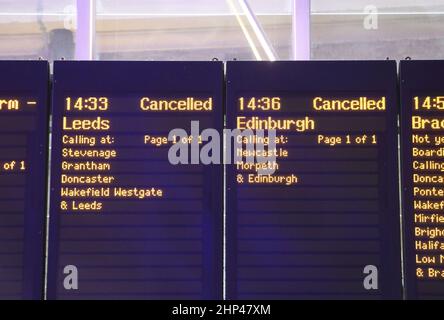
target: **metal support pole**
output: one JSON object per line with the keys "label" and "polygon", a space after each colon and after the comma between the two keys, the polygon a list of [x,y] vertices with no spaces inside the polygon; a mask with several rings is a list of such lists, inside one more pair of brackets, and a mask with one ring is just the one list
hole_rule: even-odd
{"label": "metal support pole", "polygon": [[310,0],[293,0],[292,25],[292,56],[293,60],[310,60]]}
{"label": "metal support pole", "polygon": [[77,22],[76,41],[75,60],[94,60],[94,41],[95,35],[96,5],[96,0],[77,0]]}

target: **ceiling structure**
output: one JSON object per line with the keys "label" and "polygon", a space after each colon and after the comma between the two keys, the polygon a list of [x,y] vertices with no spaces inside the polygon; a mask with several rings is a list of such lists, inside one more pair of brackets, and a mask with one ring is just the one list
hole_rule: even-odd
{"label": "ceiling structure", "polygon": [[[206,59],[210,57],[249,59],[255,58],[239,24],[226,0],[97,0],[96,45],[99,59]],[[409,56],[426,58],[439,56],[444,50],[444,0],[371,0],[378,11],[378,29],[368,31],[363,27],[364,9],[368,4],[368,0],[311,0],[311,11],[312,57],[316,59],[365,59],[390,57],[399,58]],[[75,33],[75,0],[0,0],[0,59],[13,58],[34,58],[40,55],[46,58],[52,31],[68,28]],[[279,59],[289,59],[291,55],[291,0],[248,0],[262,26]]]}

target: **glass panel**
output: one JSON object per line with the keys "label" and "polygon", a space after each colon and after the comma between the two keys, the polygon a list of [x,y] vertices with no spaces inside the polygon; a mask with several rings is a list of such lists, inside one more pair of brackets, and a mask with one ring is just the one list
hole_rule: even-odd
{"label": "glass panel", "polygon": [[[239,0],[152,0],[148,1],[136,0],[119,1],[115,0],[103,0],[98,2],[96,30],[97,50],[97,59],[110,60],[208,60],[215,58],[222,60],[230,60],[235,59],[242,60],[267,59],[266,48],[260,43],[257,33],[243,11]],[[291,0],[281,0],[274,2],[262,0],[250,0],[249,3],[256,16],[262,30],[279,59],[286,59],[290,56],[291,18],[289,14],[291,7]]]}
{"label": "glass panel", "polygon": [[291,50],[292,50],[292,0],[275,0],[271,1],[267,0],[248,0],[248,1],[260,24],[275,53],[278,60],[287,60],[291,58],[292,54]]}
{"label": "glass panel", "polygon": [[352,12],[357,13],[362,13],[367,6],[375,6],[380,12],[391,13],[434,12],[444,10],[444,0],[374,0],[370,1],[366,0],[338,0],[334,1],[324,0],[311,0],[311,8],[313,14],[330,13],[338,14],[339,13],[348,13]]}
{"label": "glass panel", "polygon": [[40,57],[51,60],[63,58],[71,59],[74,58],[74,40],[75,18],[75,0],[0,0],[0,59],[36,59]]}
{"label": "glass panel", "polygon": [[413,0],[373,0],[370,6],[367,0],[342,0],[338,1],[324,0],[312,0],[311,27],[312,59],[384,59],[388,57],[392,59],[402,59],[409,57],[416,59],[440,59],[444,50],[444,0],[425,0],[421,1]]}

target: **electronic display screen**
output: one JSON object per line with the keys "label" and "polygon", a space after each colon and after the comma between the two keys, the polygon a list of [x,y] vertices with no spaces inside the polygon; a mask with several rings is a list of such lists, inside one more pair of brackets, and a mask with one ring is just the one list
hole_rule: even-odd
{"label": "electronic display screen", "polygon": [[[397,127],[397,71],[395,61],[289,62],[227,62],[227,123],[229,129],[250,130],[252,134],[234,136],[238,143],[232,153],[241,156],[227,166],[227,207],[226,211],[227,265],[227,299],[401,299],[401,262],[400,253]],[[269,161],[251,159],[257,157],[267,157]]]}
{"label": "electronic display screen", "polygon": [[[223,168],[221,164],[205,164],[194,157],[196,152],[180,153],[182,161],[177,165],[169,154],[173,147],[180,145],[186,149],[199,148],[204,144],[203,130],[209,128],[221,131],[223,126],[223,64],[219,62],[55,62],[54,74],[51,195],[48,282],[48,299],[222,299],[222,234]],[[187,138],[171,133],[172,129],[186,130]],[[197,123],[198,131],[192,129]]]}
{"label": "electronic display screen", "polygon": [[43,295],[44,239],[44,229],[47,188],[47,151],[49,106],[48,101],[49,79],[49,67],[47,62],[41,61],[0,61],[0,68],[0,300],[7,299],[41,299]]}
{"label": "electronic display screen", "polygon": [[444,71],[444,61],[401,61],[400,66],[401,112],[401,126],[403,205],[403,210],[405,254],[406,294],[408,299],[444,299],[444,161],[444,85],[442,78]]}

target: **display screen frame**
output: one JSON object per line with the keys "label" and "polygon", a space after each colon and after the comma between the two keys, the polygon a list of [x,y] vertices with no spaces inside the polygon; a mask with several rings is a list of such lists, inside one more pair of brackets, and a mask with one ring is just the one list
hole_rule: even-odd
{"label": "display screen frame", "polygon": [[[411,150],[413,146],[411,138],[413,133],[412,126],[412,121],[414,102],[414,97],[420,97],[440,95],[444,95],[444,87],[439,79],[440,75],[444,74],[444,61],[436,60],[402,60],[399,65],[400,97],[401,111],[400,109],[401,145],[401,167],[402,203],[403,237],[404,270],[405,276],[405,293],[406,299],[422,299],[424,295],[421,294],[418,289],[418,281],[416,275],[416,266],[415,257],[416,251],[414,246],[415,238],[414,231],[415,227],[413,219],[413,182],[412,177],[414,172],[412,166],[413,156]],[[444,291],[433,296],[429,294],[428,299],[444,298]],[[437,114],[437,112],[429,111],[427,115]],[[444,290],[444,281],[441,286]]]}
{"label": "display screen frame", "polygon": [[[253,93],[261,95],[264,91],[267,96],[278,96],[281,92],[288,93],[292,92],[298,95],[311,95],[319,92],[342,93],[347,92],[351,96],[355,96],[357,92],[385,93],[389,108],[386,112],[387,128],[385,135],[387,139],[387,150],[386,161],[384,165],[387,173],[386,190],[379,190],[379,194],[387,199],[387,215],[385,220],[380,224],[383,242],[388,246],[381,250],[383,267],[380,271],[380,276],[384,282],[380,291],[383,299],[402,299],[400,227],[398,163],[398,129],[397,125],[398,109],[398,99],[396,61],[306,61],[246,62],[235,61],[227,63],[227,90],[226,94],[227,116],[227,128],[236,128],[237,102],[238,97],[247,93]],[[237,230],[238,216],[236,208],[237,204],[237,189],[234,182],[236,171],[235,166],[227,165],[227,198],[226,221],[227,254],[227,299],[239,299],[236,268],[238,252],[237,243]],[[316,295],[303,294],[293,298],[298,299],[303,298],[316,299]],[[275,295],[264,294],[262,299],[274,299]],[[269,113],[259,113],[255,115],[276,116]],[[356,296],[360,300],[366,296]]]}
{"label": "display screen frame", "polygon": [[[60,177],[61,149],[61,120],[63,113],[61,105],[68,94],[81,93],[85,96],[94,96],[113,93],[119,96],[131,96],[136,95],[143,96],[151,92],[159,93],[180,92],[185,95],[204,92],[211,95],[214,100],[214,109],[211,114],[214,128],[221,133],[223,126],[223,64],[217,61],[199,62],[106,61],[80,62],[57,61],[54,68],[53,111],[52,162],[51,187],[52,198],[51,202],[49,232],[48,284],[47,295],[48,299],[58,299],[57,286],[62,276],[58,267],[59,223],[59,212],[57,204],[61,198],[57,191],[60,187],[60,183],[54,181]],[[223,165],[207,165],[204,169],[204,184],[207,188],[211,188],[211,196],[208,200],[213,211],[203,219],[204,232],[203,250],[205,254],[203,279],[204,285],[203,294],[200,299],[213,300],[222,298],[222,272],[223,183]],[[194,116],[199,120],[198,112],[187,113],[177,113],[177,117],[188,116]],[[164,116],[175,118],[174,114],[170,112]],[[77,295],[80,299],[82,295],[80,290]],[[126,299],[123,294],[121,298]]]}
{"label": "display screen frame", "polygon": [[[40,300],[44,297],[45,235],[45,230],[47,199],[48,146],[50,107],[49,103],[50,77],[49,63],[43,60],[27,61],[0,61],[0,94],[16,95],[23,103],[28,100],[34,101],[36,110],[32,112],[35,125],[34,131],[27,133],[27,166],[28,170],[26,179],[24,205],[24,226],[23,235],[24,239],[23,256],[23,273],[21,298],[27,300]],[[20,111],[13,116],[20,117]]]}

